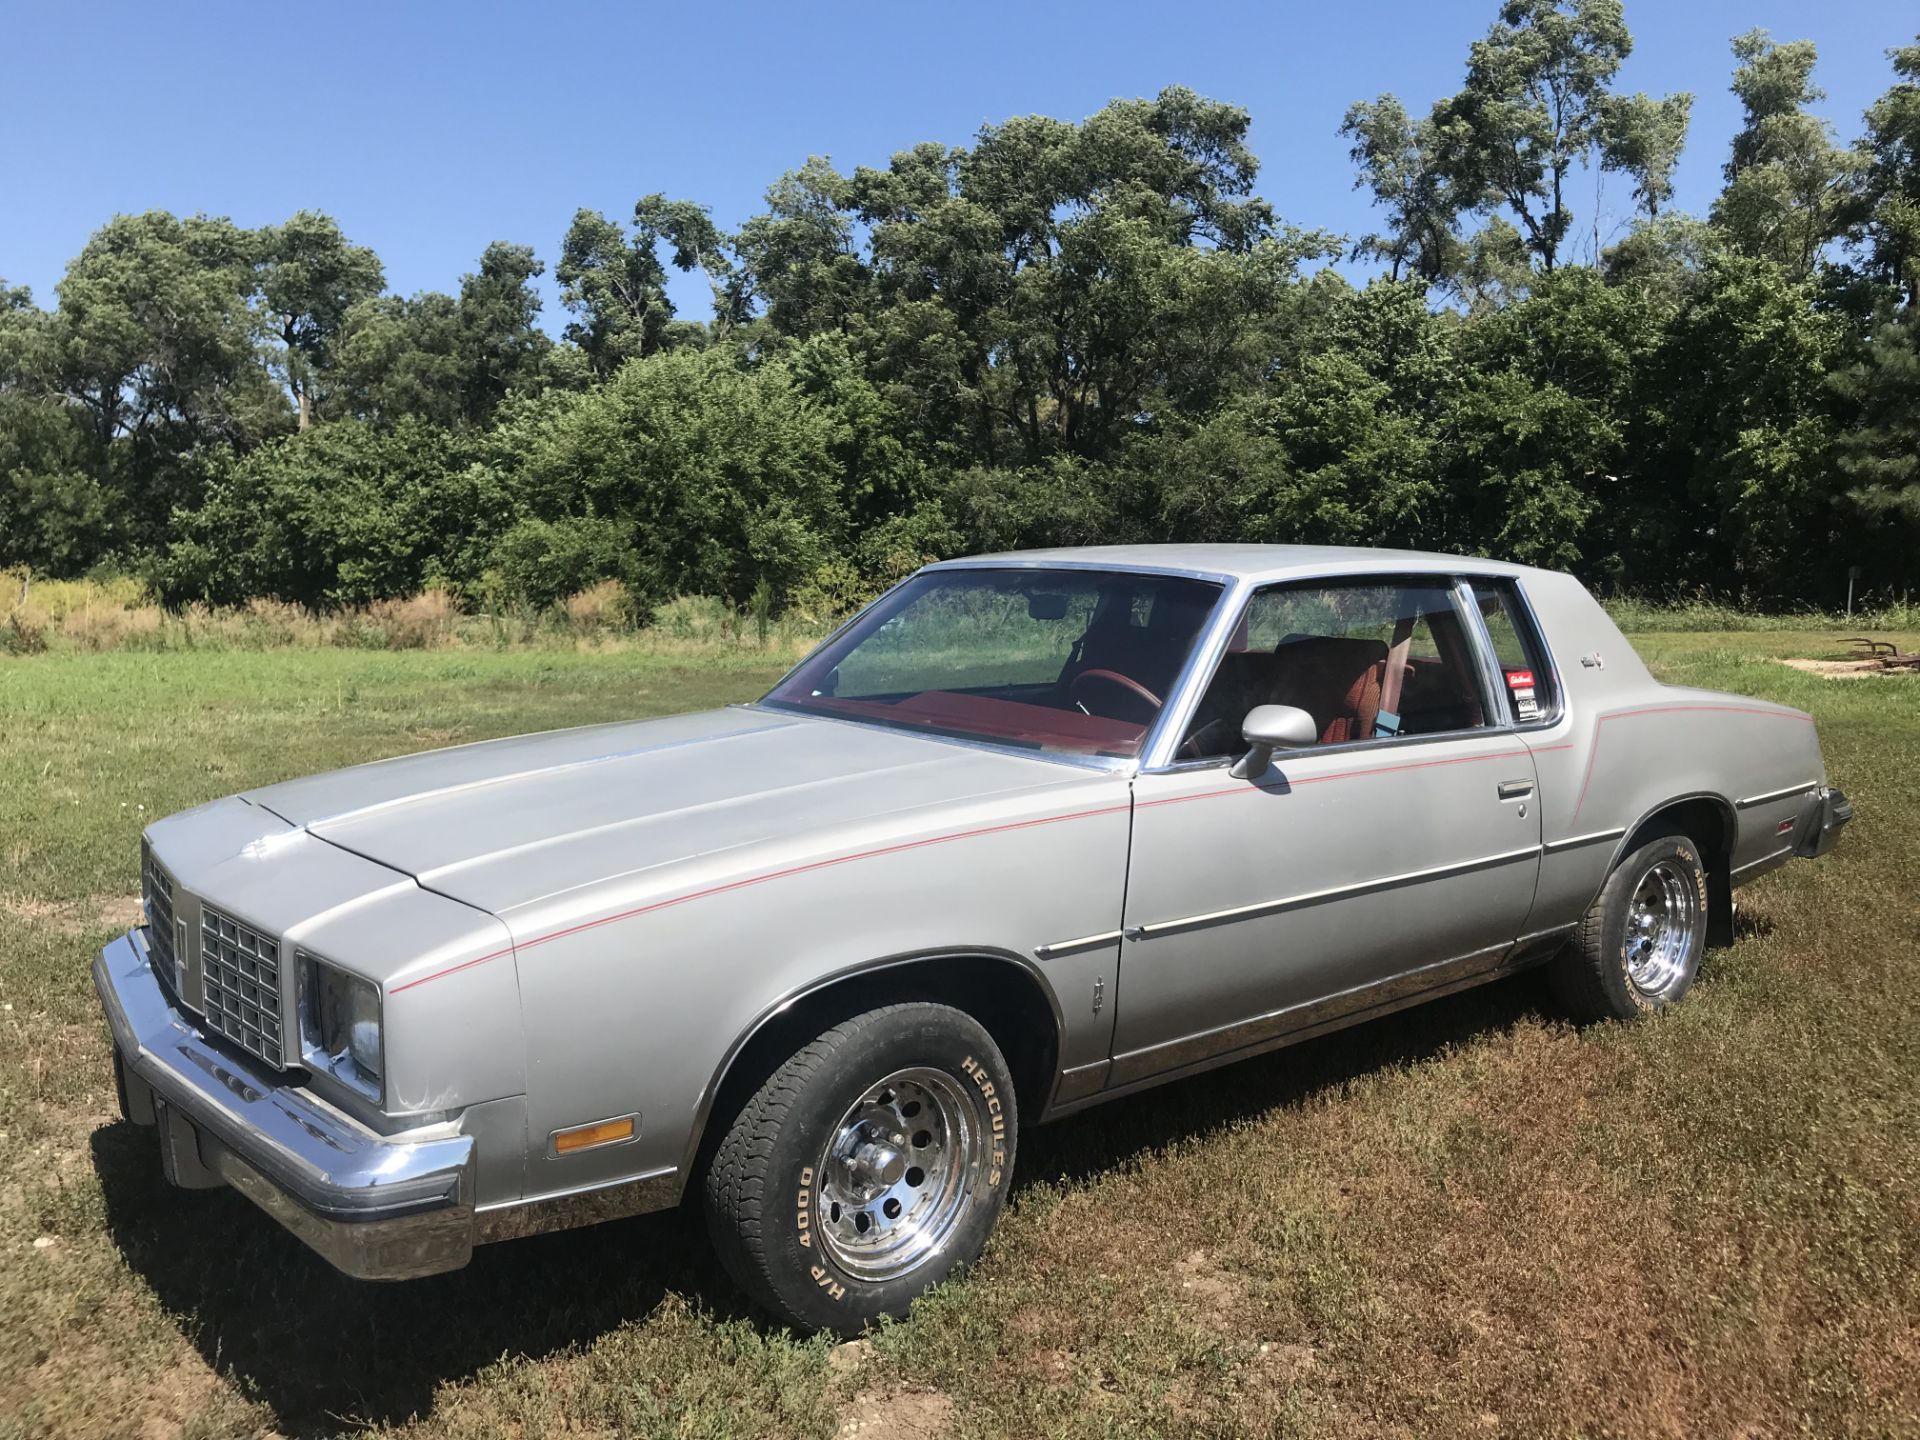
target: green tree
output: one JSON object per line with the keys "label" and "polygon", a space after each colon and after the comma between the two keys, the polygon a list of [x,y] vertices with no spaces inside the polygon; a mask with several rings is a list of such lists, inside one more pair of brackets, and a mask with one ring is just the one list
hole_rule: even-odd
{"label": "green tree", "polygon": [[274,397],[258,355],[251,299],[254,291],[253,238],[227,220],[198,216],[183,220],[164,212],[117,217],[94,234],[58,284],[54,331],[59,381],[68,394],[87,409],[102,441],[156,427],[176,430],[183,441],[256,440],[285,424],[287,406]]}
{"label": "green tree", "polygon": [[288,428],[291,420],[289,401],[262,362],[255,294],[256,237],[224,219],[153,212],[117,217],[92,235],[56,287],[59,300],[43,335],[49,388],[82,410],[93,439],[97,480],[110,494],[115,544],[137,548],[160,544],[172,508],[197,499],[195,469],[185,461],[197,447],[225,444],[246,448]]}
{"label": "green tree", "polygon": [[1832,126],[1805,109],[1825,96],[1810,79],[1818,56],[1810,40],[1776,44],[1765,31],[1756,29],[1733,39],[1733,50],[1738,62],[1731,85],[1746,114],[1724,169],[1725,186],[1710,214],[1740,252],[1770,260],[1796,280],[1811,275],[1825,248],[1847,228],[1861,157],[1834,142]]}
{"label": "green tree", "polygon": [[1795,280],[1770,260],[1728,254],[1709,258],[1645,360],[1637,389],[1633,451],[1646,483],[1624,496],[1612,515],[1635,528],[1631,541],[1620,542],[1629,584],[1659,589],[1690,581],[1761,600],[1802,600],[1831,577],[1838,560],[1833,407],[1827,376],[1845,365],[1853,337],[1843,319],[1817,304],[1814,283]]}
{"label": "green tree", "polygon": [[258,232],[260,301],[281,349],[276,366],[293,400],[302,431],[313,422],[316,394],[333,362],[333,346],[353,306],[380,293],[384,285],[384,272],[373,250],[349,244],[334,220],[318,212],[300,211],[284,224]]}
{"label": "green tree", "polygon": [[635,205],[633,238],[599,212],[579,210],[566,234],[556,271],[564,306],[576,316],[565,334],[586,353],[596,373],[608,375],[630,359],[644,357],[693,337],[694,328],[674,325],[675,309],[666,291],[667,271],[660,254],[664,246],[674,267],[686,273],[700,268],[714,280],[717,314],[728,323],[739,317],[728,282],[733,267],[726,253],[726,237],[715,227],[707,210],[690,202],[670,200],[658,193],[642,197]]}
{"label": "green tree", "polygon": [[34,305],[29,290],[0,283],[0,567],[23,566],[36,573],[64,576],[82,572],[102,557],[114,538],[111,498],[102,481],[105,469],[99,446],[85,423],[82,411],[54,389],[49,341],[53,318]]}
{"label": "green tree", "polygon": [[1238,328],[1281,307],[1275,291],[1290,284],[1302,259],[1333,253],[1333,237],[1286,230],[1251,192],[1258,165],[1245,143],[1247,113],[1175,87],[1150,101],[1116,101],[1077,126],[1038,116],[984,127],[970,151],[925,144],[895,156],[887,170],[857,170],[848,188],[858,219],[869,228],[873,281],[860,332],[880,378],[900,394],[903,413],[915,410],[934,451],[996,467],[1011,459],[1030,464],[1062,450],[1090,459],[1110,457],[1147,423],[1170,388],[1203,395],[1219,381],[1196,368],[1229,353],[1219,320],[1232,307]]}
{"label": "green tree", "polygon": [[440,427],[484,426],[507,397],[541,391],[550,379],[554,344],[536,325],[542,302],[530,283],[545,269],[530,248],[496,241],[484,251],[478,271],[464,277],[457,297],[431,291],[414,297],[384,297],[363,301],[348,311],[334,349],[334,376],[342,408],[352,415],[388,424],[412,417]]}
{"label": "green tree", "polygon": [[871,273],[855,241],[851,185],[825,157],[813,156],[798,170],[786,173],[766,191],[767,210],[744,223],[733,247],[739,263],[732,277],[728,311],[742,316],[755,303],[764,306],[767,321],[778,334],[797,336],[846,329],[867,305]]}
{"label": "green tree", "polygon": [[1593,165],[1631,177],[1639,202],[1651,212],[1670,195],[1672,167],[1684,140],[1691,97],[1681,93],[1658,100],[1614,95],[1611,82],[1633,46],[1618,0],[1507,0],[1487,37],[1471,46],[1465,88],[1437,105],[1428,123],[1437,166],[1462,202],[1462,208],[1509,211],[1543,270],[1554,269],[1573,223],[1566,185],[1575,165]]}
{"label": "green tree", "polygon": [[1878,326],[1856,361],[1832,374],[1829,381],[1842,406],[1844,426],[1837,439],[1835,461],[1846,483],[1845,505],[1850,524],[1842,558],[1867,569],[1871,582],[1905,589],[1920,579],[1920,312],[1910,306]]}
{"label": "green tree", "polygon": [[1903,78],[1882,95],[1866,113],[1866,133],[1859,145],[1862,153],[1860,210],[1856,233],[1871,273],[1884,283],[1898,288],[1907,307],[1920,306],[1920,43],[1889,51],[1896,74]]}
{"label": "green tree", "polygon": [[1386,93],[1373,102],[1357,102],[1347,110],[1340,132],[1352,141],[1350,154],[1359,172],[1354,188],[1367,188],[1386,215],[1387,231],[1363,236],[1352,247],[1352,259],[1373,258],[1386,261],[1393,282],[1408,274],[1432,286],[1445,281],[1458,267],[1460,245],[1456,231],[1462,203],[1436,157],[1432,121],[1412,121],[1397,97]]}

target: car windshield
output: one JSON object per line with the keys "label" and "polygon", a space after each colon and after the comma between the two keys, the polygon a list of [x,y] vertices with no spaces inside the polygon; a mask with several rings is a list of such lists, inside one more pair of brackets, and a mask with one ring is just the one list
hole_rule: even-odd
{"label": "car windshield", "polygon": [[1047,751],[1130,758],[1139,751],[1222,590],[1218,584],[1178,576],[1076,569],[985,568],[927,572],[898,587],[793,671],[762,703],[804,712]]}

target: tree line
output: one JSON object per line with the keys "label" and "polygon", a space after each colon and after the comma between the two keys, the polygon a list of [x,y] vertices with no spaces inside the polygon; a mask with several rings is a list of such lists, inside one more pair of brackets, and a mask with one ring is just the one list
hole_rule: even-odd
{"label": "tree line", "polygon": [[[1847,142],[1819,114],[1813,45],[1752,32],[1733,40],[1732,88],[1745,112],[1705,217],[1670,208],[1692,97],[1625,95],[1615,81],[1632,44],[1618,0],[1508,0],[1468,55],[1462,88],[1419,116],[1390,94],[1352,105],[1340,127],[1382,227],[1354,240],[1284,222],[1258,193],[1247,111],[1175,87],[1071,123],[1033,115],[984,127],[967,147],[924,142],[849,175],[817,156],[771,184],[763,211],[728,233],[697,203],[649,194],[625,221],[582,210],[563,236],[554,269],[568,321],[558,341],[542,331],[534,249],[495,242],[452,293],[387,294],[380,259],[314,211],[259,230],[158,212],[112,218],[68,266],[51,309],[0,282],[0,564],[60,576],[106,567],[140,572],[169,603],[276,597],[326,608],[443,586],[471,604],[539,606],[608,578],[649,604],[684,592],[844,605],[933,556],[1043,544],[1172,539],[1376,544],[1474,552],[1571,569],[1605,590],[1831,605],[1855,564],[1870,591],[1901,593],[1920,569],[1920,43],[1890,51],[1891,83]],[[709,281],[711,315],[682,317],[668,297],[669,267]],[[1600,185],[1630,193],[1632,222],[1600,233]],[[1363,285],[1326,263],[1341,257],[1379,267]]]}

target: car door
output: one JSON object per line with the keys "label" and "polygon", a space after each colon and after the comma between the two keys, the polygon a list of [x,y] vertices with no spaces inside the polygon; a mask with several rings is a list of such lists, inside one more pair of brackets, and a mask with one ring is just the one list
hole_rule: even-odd
{"label": "car door", "polygon": [[[1166,768],[1137,777],[1111,1085],[1125,1084],[1473,979],[1502,962],[1528,916],[1538,871],[1540,834],[1533,761],[1496,686],[1469,588],[1443,576],[1355,578],[1274,585],[1253,592]],[[1277,755],[1266,772],[1240,780],[1229,773],[1247,710],[1266,703],[1296,705],[1312,714],[1321,743]]]}

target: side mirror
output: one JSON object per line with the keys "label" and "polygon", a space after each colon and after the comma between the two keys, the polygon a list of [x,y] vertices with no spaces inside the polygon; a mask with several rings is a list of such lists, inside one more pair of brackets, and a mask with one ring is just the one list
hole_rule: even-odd
{"label": "side mirror", "polygon": [[1269,704],[1256,707],[1248,713],[1243,723],[1243,737],[1250,748],[1229,770],[1235,778],[1250,778],[1264,773],[1270,764],[1274,751],[1307,748],[1318,743],[1319,729],[1312,716],[1301,708],[1285,705]]}

